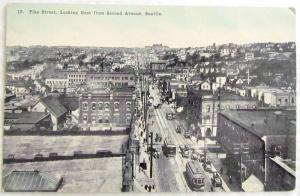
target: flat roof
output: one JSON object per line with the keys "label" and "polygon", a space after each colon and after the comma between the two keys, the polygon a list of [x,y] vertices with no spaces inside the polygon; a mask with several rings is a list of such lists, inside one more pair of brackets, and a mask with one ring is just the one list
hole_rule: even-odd
{"label": "flat roof", "polygon": [[222,111],[219,113],[234,122],[245,128],[249,131],[260,137],[268,135],[295,135],[296,131],[295,127],[291,121],[296,120],[296,110],[276,110],[267,109],[263,110],[232,110]]}
{"label": "flat roof", "polygon": [[20,170],[37,170],[45,172],[50,173],[56,176],[63,176],[63,186],[59,186],[58,192],[88,193],[115,192],[121,192],[122,182],[122,157],[108,157],[110,158],[88,159],[65,160],[61,161],[53,161],[37,162],[19,163],[3,164],[3,175],[7,175],[12,171],[17,169]]}
{"label": "flat roof", "polygon": [[46,157],[51,153],[58,153],[58,155],[62,155],[69,156],[73,155],[75,151],[81,151],[87,154],[94,154],[97,150],[102,149],[106,149],[112,151],[112,153],[121,153],[122,145],[125,145],[128,139],[129,135],[116,135],[110,136],[97,135],[93,136],[35,136],[3,136],[3,157],[7,158],[10,154],[14,154],[14,158],[33,158],[35,154],[41,154]]}

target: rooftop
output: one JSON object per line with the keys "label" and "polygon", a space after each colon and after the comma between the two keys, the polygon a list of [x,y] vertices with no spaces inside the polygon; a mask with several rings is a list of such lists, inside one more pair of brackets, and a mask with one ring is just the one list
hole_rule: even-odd
{"label": "rooftop", "polygon": [[8,175],[4,177],[3,183],[3,187],[5,191],[12,192],[22,191],[23,192],[27,191],[31,192],[36,191],[57,191],[62,181],[62,178],[57,178],[56,176],[49,173],[41,172],[36,170],[30,171],[22,171],[14,170]]}
{"label": "rooftop", "polygon": [[5,119],[18,119],[13,123],[18,124],[33,124],[37,123],[48,116],[49,115],[43,112],[23,112],[21,113],[5,113],[4,116]]}
{"label": "rooftop", "polygon": [[115,157],[111,158],[87,159],[68,160],[60,161],[34,162],[26,163],[4,164],[3,167],[3,174],[6,175],[13,170],[22,168],[23,170],[34,169],[41,171],[46,172],[53,174],[57,176],[63,176],[64,181],[62,186],[58,189],[58,192],[89,193],[112,192],[120,192],[122,184],[122,157]]}
{"label": "rooftop", "polygon": [[[220,100],[226,101],[224,100],[230,100],[234,101],[241,100],[256,101],[256,99],[251,97],[237,95],[227,91],[221,90],[220,95]],[[202,96],[204,100],[209,99],[215,98],[213,99],[217,100],[218,98],[218,92],[213,93],[213,91],[211,90],[201,90],[199,91],[195,90],[191,90],[190,92],[198,96]]]}
{"label": "rooftop", "polygon": [[296,119],[296,110],[274,110],[266,109],[264,110],[239,110],[221,111],[220,114],[237,123],[241,126],[245,128],[249,131],[258,136],[261,137],[269,135],[295,135],[296,131],[295,127],[291,121]]}
{"label": "rooftop", "polygon": [[59,117],[68,111],[67,110],[62,104],[61,104],[57,98],[50,96],[46,97],[45,97],[40,100],[45,106],[54,116]]}

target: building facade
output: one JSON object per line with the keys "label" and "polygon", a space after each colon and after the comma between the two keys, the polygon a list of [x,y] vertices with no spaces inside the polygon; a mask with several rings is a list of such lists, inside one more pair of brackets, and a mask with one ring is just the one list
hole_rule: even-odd
{"label": "building facade", "polygon": [[103,88],[118,87],[134,86],[135,84],[135,79],[134,74],[128,73],[121,73],[115,72],[113,73],[89,73],[86,77],[87,86],[91,89]]}
{"label": "building facade", "polygon": [[95,90],[88,93],[81,94],[79,98],[79,126],[84,130],[123,130],[130,127],[133,113],[134,115],[135,103],[135,95],[133,87],[121,88],[117,88],[102,90]]}
{"label": "building facade", "polygon": [[[273,110],[265,109],[263,110],[249,110],[223,111],[218,114],[218,127],[217,140],[220,144],[226,153],[226,158],[224,162],[230,175],[235,176],[237,180],[239,180],[241,184],[251,175],[256,176],[263,185],[265,190],[291,190],[290,184],[294,183],[288,179],[287,182],[280,185],[276,183],[282,174],[282,172],[274,172],[274,168],[277,167],[271,159],[278,156],[283,159],[288,160],[292,163],[295,159],[295,139],[296,129],[293,122],[296,118],[295,111]],[[282,186],[280,187],[273,187],[275,186]]]}
{"label": "building facade", "polygon": [[218,92],[214,93],[211,91],[199,91],[197,92],[193,91],[189,91],[188,94],[188,117],[190,124],[194,124],[198,128],[195,134],[199,137],[216,137],[217,133],[217,116],[218,112],[225,110],[250,109],[256,108],[258,105],[258,101],[254,99],[248,97],[244,97],[226,92],[221,92],[220,97]]}

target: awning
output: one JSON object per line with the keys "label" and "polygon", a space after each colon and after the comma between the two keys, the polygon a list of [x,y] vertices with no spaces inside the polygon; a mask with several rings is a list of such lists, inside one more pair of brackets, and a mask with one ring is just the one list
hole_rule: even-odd
{"label": "awning", "polygon": [[253,175],[249,175],[251,176],[245,180],[242,184],[242,189],[246,192],[263,192],[264,190],[264,186],[262,182],[255,176],[252,174]]}

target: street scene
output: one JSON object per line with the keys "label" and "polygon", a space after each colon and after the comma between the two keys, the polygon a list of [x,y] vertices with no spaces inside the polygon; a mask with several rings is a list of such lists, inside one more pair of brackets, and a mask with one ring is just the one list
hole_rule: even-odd
{"label": "street scene", "polygon": [[[8,31],[5,55],[4,105],[2,189],[7,192],[133,192],[137,193],[164,192],[245,192],[290,191],[295,189],[296,175],[296,70],[295,13],[291,8],[251,8],[254,18],[279,16],[286,20],[284,24],[274,22],[274,28],[286,29],[286,34],[277,33],[270,37],[249,35],[249,28],[262,33],[273,29],[263,23],[255,27],[247,17],[237,31],[234,27],[244,19],[239,15],[250,8],[223,8],[224,25],[214,20],[216,8],[186,7],[186,23],[173,22],[176,10],[182,8],[141,6],[118,12],[106,11],[105,19],[92,16],[88,24],[80,23],[82,18],[73,19],[77,14],[102,13],[89,6],[36,5],[31,7],[14,4],[7,7],[8,29],[18,29],[25,24],[34,26],[32,16],[42,14],[39,20],[46,21],[70,32],[71,41],[57,33],[58,40],[46,33],[41,37],[35,29],[23,33],[31,38],[36,35],[38,39],[20,40],[14,31]],[[205,17],[210,18],[211,23],[199,21],[207,26],[205,37],[186,33],[188,28],[202,34],[192,17]],[[72,25],[96,28],[84,35],[73,34]],[[116,19],[124,22],[124,36],[112,33],[120,29],[109,23]],[[128,30],[135,27],[135,20],[145,22],[142,32]],[[230,33],[235,35],[236,39],[230,39],[220,31],[229,32],[227,24],[233,25]],[[146,32],[151,25],[158,27],[153,36]],[[209,35],[216,27],[220,28],[216,35],[224,40]],[[105,28],[96,29],[97,24],[103,24]],[[129,20],[121,17],[142,17]],[[101,35],[108,32],[109,36],[103,39]],[[133,45],[121,40],[133,40]],[[171,31],[172,25],[176,26],[177,31]],[[268,11],[269,15],[265,17],[263,9]],[[72,22],[69,27],[63,20]],[[88,11],[76,12],[80,8]],[[56,23],[59,17],[64,19]],[[161,17],[148,19],[143,17]],[[58,16],[62,12],[65,16]],[[243,36],[238,33],[244,31]],[[36,43],[40,39],[44,42]]]}

